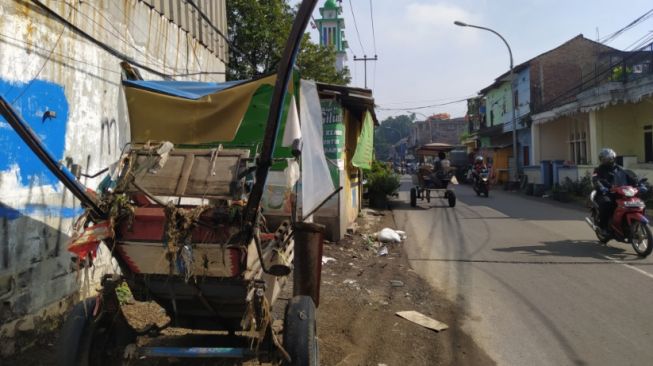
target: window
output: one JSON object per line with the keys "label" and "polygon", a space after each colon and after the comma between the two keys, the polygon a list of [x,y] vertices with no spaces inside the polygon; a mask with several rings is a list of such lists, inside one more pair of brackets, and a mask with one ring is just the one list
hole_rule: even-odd
{"label": "window", "polygon": [[575,164],[579,165],[587,164],[587,125],[584,121],[572,121],[569,126],[569,138],[568,142],[569,146],[569,160]]}

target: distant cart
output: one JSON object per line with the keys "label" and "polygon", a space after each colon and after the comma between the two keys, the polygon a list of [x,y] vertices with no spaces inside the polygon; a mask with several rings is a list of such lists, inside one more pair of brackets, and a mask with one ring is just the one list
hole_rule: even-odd
{"label": "distant cart", "polygon": [[425,200],[430,203],[431,198],[441,198],[447,200],[449,207],[455,207],[456,201],[456,196],[453,190],[449,189],[449,184],[457,184],[455,177],[455,169],[451,167],[448,160],[439,163],[437,168],[425,163],[430,156],[433,160],[441,152],[447,153],[454,149],[454,146],[443,143],[431,143],[420,146],[416,152],[419,159],[424,163],[416,169],[412,176],[413,186],[410,191],[410,203],[412,207],[416,207],[417,203],[417,199]]}

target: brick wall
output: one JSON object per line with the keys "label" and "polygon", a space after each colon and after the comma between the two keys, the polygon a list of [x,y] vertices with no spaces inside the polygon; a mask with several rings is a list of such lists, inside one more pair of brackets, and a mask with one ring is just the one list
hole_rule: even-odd
{"label": "brick wall", "polygon": [[585,38],[580,35],[556,48],[537,57],[530,62],[531,93],[531,111],[535,113],[572,101],[579,89],[582,80],[591,80],[597,68],[601,67],[599,60],[600,53],[614,49]]}

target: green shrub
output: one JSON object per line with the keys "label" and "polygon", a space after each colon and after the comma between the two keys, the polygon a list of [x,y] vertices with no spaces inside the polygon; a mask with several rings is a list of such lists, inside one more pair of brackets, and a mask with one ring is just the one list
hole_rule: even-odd
{"label": "green shrub", "polygon": [[364,175],[366,180],[366,187],[370,195],[382,195],[387,196],[396,193],[400,186],[399,176],[393,172],[391,168],[385,164],[377,161],[372,162],[371,170],[365,171]]}

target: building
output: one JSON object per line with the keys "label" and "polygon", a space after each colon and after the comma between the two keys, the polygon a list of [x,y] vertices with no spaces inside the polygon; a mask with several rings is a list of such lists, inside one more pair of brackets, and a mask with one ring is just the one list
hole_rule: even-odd
{"label": "building", "polygon": [[379,125],[374,109],[374,101],[371,89],[365,89],[320,83],[316,83],[321,103],[323,118],[324,150],[328,161],[332,179],[335,187],[342,187],[341,191],[327,202],[315,215],[316,222],[326,225],[326,235],[329,240],[336,241],[343,238],[348,227],[353,224],[362,208],[362,189],[363,165],[357,163],[355,158],[359,152],[367,151],[370,162],[373,154],[373,129]]}
{"label": "building", "polygon": [[468,125],[464,117],[454,118],[450,118],[449,114],[444,113],[428,117],[425,121],[418,121],[413,123],[407,140],[407,148],[414,154],[415,149],[422,145],[434,142],[439,142],[454,145],[459,145],[461,138],[468,129]]}
{"label": "building", "polygon": [[[611,147],[619,154],[618,162],[626,168],[634,171],[639,175],[653,179],[653,100],[653,49],[650,45],[646,50],[631,52],[614,51],[605,53],[604,57],[608,60],[608,66],[603,68],[591,85],[574,94],[568,103],[533,115],[533,144],[534,158],[538,165],[526,171],[530,182],[547,186],[564,182],[566,177],[573,181],[588,175],[598,163],[598,153],[602,147]],[[546,169],[549,173],[543,173]]]}
{"label": "building", "polygon": [[[525,166],[537,164],[533,157],[531,131],[532,115],[551,108],[565,104],[573,97],[579,86],[593,79],[597,71],[605,61],[604,54],[615,50],[579,35],[557,47],[514,67],[513,96],[511,92],[510,71],[507,72],[495,79],[494,83],[480,91],[480,98],[484,99],[485,127],[475,131],[469,131],[477,134],[481,153],[490,156],[499,151],[501,163],[495,162],[494,167],[499,170],[508,172],[514,160],[512,156],[513,104],[515,105],[515,120],[518,149],[518,166],[521,172]],[[468,115],[477,115],[481,107],[469,109]],[[507,173],[502,173],[499,177],[499,181],[508,179]]]}
{"label": "building", "polygon": [[[0,42],[0,94],[15,107],[41,138],[55,158],[89,176],[81,179],[90,188],[97,187],[100,178],[89,177],[116,161],[129,138],[129,124],[121,86],[121,61],[127,61],[139,67],[146,79],[172,78],[182,80],[223,81],[228,59],[227,41],[219,34],[226,34],[226,1],[195,1],[196,9],[183,0],[157,1],[147,0],[96,2],[48,1],[42,6],[32,2],[7,1],[1,3]],[[94,291],[94,282],[105,272],[111,270],[108,253],[100,253],[87,279],[77,271],[66,248],[74,218],[82,212],[79,204],[29,150],[0,116],[0,145],[4,148],[0,158],[0,328],[0,357],[24,346],[21,340],[31,339],[29,334],[47,328],[46,320],[66,310],[75,297],[85,296],[83,289]]]}
{"label": "building", "polygon": [[326,47],[333,47],[336,52],[336,70],[341,71],[344,69],[347,58],[346,50],[349,46],[345,38],[345,25],[344,18],[340,17],[342,10],[342,6],[336,4],[336,0],[326,0],[324,6],[319,9],[322,18],[315,20],[320,37],[320,45]]}

